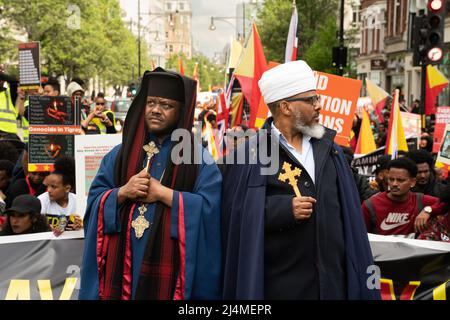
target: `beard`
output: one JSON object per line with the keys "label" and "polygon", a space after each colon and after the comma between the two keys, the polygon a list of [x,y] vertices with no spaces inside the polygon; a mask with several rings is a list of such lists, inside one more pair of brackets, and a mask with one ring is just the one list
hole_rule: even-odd
{"label": "beard", "polygon": [[303,134],[317,139],[321,139],[324,136],[325,132],[325,128],[320,124],[316,123],[310,124],[312,125],[307,125],[301,113],[300,112],[296,114],[295,115],[294,121],[295,119],[294,127],[297,131]]}

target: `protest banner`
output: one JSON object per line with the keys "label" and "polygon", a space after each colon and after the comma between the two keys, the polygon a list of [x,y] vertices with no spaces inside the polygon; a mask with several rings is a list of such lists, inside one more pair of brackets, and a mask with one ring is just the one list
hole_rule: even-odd
{"label": "protest banner", "polygon": [[[360,174],[368,176],[373,176],[375,168],[378,158],[385,154],[385,145],[372,152],[368,154],[362,155],[355,154],[355,156],[351,164],[355,169],[357,169]],[[409,151],[417,150],[417,138],[407,138],[407,143]]]}
{"label": "protest banner", "polygon": [[[57,238],[50,232],[24,235],[0,237],[0,267],[2,271],[0,275],[0,300],[74,300],[78,298],[80,287],[80,274],[84,242],[83,231],[67,231]],[[429,300],[450,299],[450,272],[449,268],[450,254],[450,243],[432,241],[408,239],[390,236],[384,236],[369,234],[369,240],[375,264],[367,269],[367,285],[375,289],[379,285],[383,300]]]}
{"label": "protest banner", "polygon": [[40,63],[40,47],[39,42],[31,42],[27,43],[21,43],[18,45],[19,51],[19,73],[20,89],[28,91],[37,91],[40,86],[40,72],[41,68]]}
{"label": "protest banner", "polygon": [[443,163],[447,165],[450,165],[450,124],[447,124],[445,128],[443,133],[443,137],[436,161],[439,162]]}
{"label": "protest banner", "polygon": [[369,234],[369,238],[373,256],[376,265],[379,269],[381,274],[380,287],[383,300],[443,300],[450,299],[450,243],[434,241],[419,240]]}
{"label": "protest banner", "polygon": [[[350,136],[362,84],[362,81],[316,71],[314,71],[316,82],[316,91],[321,97],[320,103],[322,108],[320,112],[319,122],[326,127],[337,131],[334,141],[338,144],[344,146],[349,146]],[[271,61],[268,66],[269,69],[274,67],[280,64]]]}
{"label": "protest banner", "polygon": [[69,97],[61,96],[52,97],[48,96],[29,96],[29,130],[30,134],[28,151],[29,155],[28,168],[29,172],[42,171],[52,171],[54,163],[56,159],[62,156],[67,156],[74,157],[74,135],[81,134],[80,117],[80,108],[73,106]]}
{"label": "protest banner", "polygon": [[109,151],[122,142],[122,134],[108,134],[106,135],[80,135],[75,137],[75,159],[77,176],[76,174],[76,183],[77,211],[83,217],[85,212],[88,194],[92,181],[95,177],[100,166],[100,164],[103,158]]}
{"label": "protest banner", "polygon": [[84,240],[83,231],[67,231],[57,238],[50,232],[0,237],[0,267],[2,271],[0,275],[0,299],[5,300],[73,300],[77,299],[80,286],[80,272]]}
{"label": "protest banner", "polygon": [[433,136],[433,153],[438,153],[441,147],[442,139],[444,135],[444,132],[446,124],[450,123],[450,107],[448,106],[441,106],[436,108],[437,110],[435,117],[435,128]]}
{"label": "protest banner", "polygon": [[407,139],[410,138],[420,138],[421,134],[421,115],[407,112],[402,112],[403,111],[400,112],[405,136]]}
{"label": "protest banner", "polygon": [[340,145],[349,146],[349,139],[355,113],[362,83],[362,81],[319,72],[315,72],[317,92],[321,97],[321,109],[319,122],[326,127],[336,130],[337,134],[335,138],[335,142]]}

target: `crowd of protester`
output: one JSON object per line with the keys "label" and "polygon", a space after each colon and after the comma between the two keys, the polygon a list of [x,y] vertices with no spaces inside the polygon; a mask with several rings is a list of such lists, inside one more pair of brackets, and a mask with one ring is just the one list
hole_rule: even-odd
{"label": "crowd of protester", "polygon": [[[450,184],[447,179],[447,172],[436,166],[436,154],[432,154],[433,136],[432,121],[430,129],[424,129],[418,143],[418,150],[413,150],[394,160],[388,155],[380,155],[371,176],[362,175],[352,164],[354,157],[354,147],[343,148],[357,187],[368,232],[386,235],[392,235],[431,240],[450,241],[450,220],[448,212],[450,205]],[[73,158],[61,157],[57,160],[51,172],[29,172],[27,147],[28,139],[28,95],[19,88],[17,80],[0,70],[0,94],[5,94],[6,99],[0,99],[0,103],[12,104],[14,118],[17,122],[15,127],[0,121],[0,223],[1,235],[9,235],[39,232],[51,230],[58,236],[65,230],[77,230],[82,228],[81,214],[76,211],[75,190],[75,163]],[[86,89],[82,79],[74,78],[66,87],[66,94],[74,104],[77,99],[81,106],[81,127],[84,134],[109,134],[120,133],[123,127],[123,121],[116,120],[114,113],[107,108],[107,102],[104,94],[100,92],[94,97],[85,97]],[[218,129],[215,99],[211,99],[203,103],[198,101],[195,116],[197,127],[193,130],[202,130],[202,145],[207,148],[210,143],[204,134],[208,129],[216,133]],[[372,113],[371,122],[375,141],[378,148],[386,145],[390,108],[389,103],[383,111],[383,122]],[[60,84],[53,78],[48,78],[36,94],[44,96],[57,96],[61,94]],[[353,129],[357,139],[362,121],[356,116]],[[402,103],[403,108],[410,112],[419,113],[417,100],[408,108]],[[231,130],[247,130],[246,124],[240,124]],[[21,139],[17,132],[21,124],[23,130]]]}

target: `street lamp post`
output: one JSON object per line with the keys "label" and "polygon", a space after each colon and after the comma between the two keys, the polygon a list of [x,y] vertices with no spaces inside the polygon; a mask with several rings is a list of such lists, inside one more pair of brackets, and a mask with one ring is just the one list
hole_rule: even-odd
{"label": "street lamp post", "polygon": [[[158,18],[162,17],[166,14],[162,13],[141,13],[140,8],[140,0],[138,0],[138,21],[137,25],[138,29],[138,78],[142,77],[141,76],[141,22],[141,14],[150,16],[152,15],[156,15],[157,17],[152,19],[147,23],[149,24],[154,20]],[[149,31],[150,33],[155,32],[156,32],[155,41],[159,41],[160,39],[158,35],[158,31],[154,31]]]}
{"label": "street lamp post", "polygon": [[140,0],[138,0],[138,78],[140,78],[141,74],[141,47],[140,30],[140,22],[141,18],[140,13]]}
{"label": "street lamp post", "polygon": [[228,24],[232,26],[235,30],[238,38],[240,37],[240,35],[236,26],[236,25],[227,20],[233,19],[231,20],[242,19],[244,20],[243,39],[245,39],[245,18],[243,17],[216,17],[212,16],[211,19],[211,23],[209,29],[212,31],[216,30],[216,27],[214,23],[215,20],[220,21],[226,22]]}

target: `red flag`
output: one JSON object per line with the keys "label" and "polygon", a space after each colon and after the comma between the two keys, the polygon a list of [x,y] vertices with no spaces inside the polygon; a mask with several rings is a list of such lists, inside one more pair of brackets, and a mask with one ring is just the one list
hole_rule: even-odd
{"label": "red flag", "polygon": [[181,75],[185,75],[185,74],[182,61],[182,57],[180,55],[178,58],[178,68],[179,72]]}
{"label": "red flag", "polygon": [[[267,68],[267,63],[264,54],[263,48],[255,23],[252,24],[252,32],[240,62],[235,71],[235,75],[241,85],[242,91],[250,106],[250,116],[249,127],[254,128],[257,118],[258,111],[260,108],[260,101],[262,97],[258,84],[258,82]],[[268,110],[267,106],[264,107]]]}
{"label": "red flag", "polygon": [[193,79],[197,81],[197,93],[200,92],[200,86],[199,77],[198,62],[196,62],[195,65],[193,72]]}
{"label": "red flag", "polygon": [[298,42],[297,33],[298,17],[297,8],[294,1],[293,5],[293,9],[290,24],[287,40],[286,44],[285,57],[285,62],[296,61],[297,59],[297,52]]}

